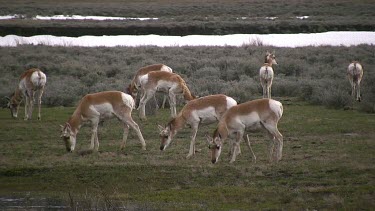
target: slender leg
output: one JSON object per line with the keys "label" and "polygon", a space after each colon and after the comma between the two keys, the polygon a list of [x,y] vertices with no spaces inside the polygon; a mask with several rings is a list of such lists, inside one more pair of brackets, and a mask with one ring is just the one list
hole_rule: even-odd
{"label": "slender leg", "polygon": [[230,161],[230,163],[233,163],[236,159],[236,157],[239,153],[240,155],[240,142],[242,138],[243,134],[243,132],[241,133],[242,132],[238,132],[234,143],[233,142],[234,146],[232,157]]}
{"label": "slender leg", "polygon": [[128,135],[129,131],[129,125],[128,125],[125,123],[123,124],[124,126],[123,138],[122,143],[120,147],[120,150],[123,150],[125,148]]}
{"label": "slender leg", "polygon": [[270,131],[269,126],[263,123],[261,124],[265,130],[267,134],[270,139],[270,140],[268,144],[268,149],[269,153],[268,154],[269,158],[269,162],[273,163],[271,162],[273,161],[274,147],[274,137]]}
{"label": "slender leg", "polygon": [[39,92],[38,99],[38,120],[41,120],[41,99],[44,91],[44,87],[42,87]]}
{"label": "slender leg", "polygon": [[141,120],[146,120],[145,107],[146,103],[150,100],[155,93],[155,92],[151,90],[149,91],[144,91],[144,94],[141,99],[139,107],[140,107],[140,114],[139,112]]}
{"label": "slender leg", "polygon": [[[15,117],[17,118],[19,110],[21,104],[20,102],[17,106],[17,108]],[[25,102],[25,107],[26,105],[26,100]],[[25,112],[25,114],[26,114],[26,113]]]}
{"label": "slender leg", "polygon": [[272,164],[274,157],[273,159],[274,149],[274,137],[270,135],[268,136],[270,136],[270,140],[268,146],[269,156],[269,160]]}
{"label": "slender leg", "polygon": [[177,114],[176,109],[176,97],[174,93],[173,94],[173,90],[170,90],[169,93],[169,98],[171,113],[172,118],[176,117]]}
{"label": "slender leg", "polygon": [[360,81],[358,81],[356,86],[357,92],[357,101],[361,102],[360,87]]}
{"label": "slender leg", "polygon": [[253,158],[253,162],[256,163],[256,157],[254,152],[251,146],[250,139],[249,140],[249,135],[245,136],[247,137],[247,144],[252,154]]}
{"label": "slender leg", "polygon": [[99,124],[99,120],[98,118],[93,120],[92,119],[91,125],[92,123],[92,134],[91,139],[90,150],[96,149],[94,150],[98,151],[99,145],[97,134],[98,124]]}
{"label": "slender leg", "polygon": [[282,159],[283,140],[283,138],[280,132],[278,131],[277,126],[278,125],[267,124],[263,124],[263,125],[267,131],[271,140],[272,145],[270,147],[269,145],[270,155],[270,159],[271,161],[274,160],[277,162]]}
{"label": "slender leg", "polygon": [[165,108],[165,104],[167,99],[167,97],[164,93],[163,95],[163,99],[162,108],[163,110]]}
{"label": "slender leg", "polygon": [[241,152],[240,143],[243,137],[243,133],[239,133],[241,132],[237,133],[237,140],[239,140],[238,143],[238,145],[236,145],[237,151],[236,150],[237,155],[241,154]]}
{"label": "slender leg", "polygon": [[239,145],[239,141],[237,140],[236,139],[234,143],[233,143],[234,145],[232,157],[230,161],[230,163],[232,163],[236,160],[236,156],[239,154],[238,149]]}
{"label": "slender leg", "polygon": [[158,102],[156,98],[156,95],[153,96],[156,107],[156,110],[160,109],[159,108]]}
{"label": "slender leg", "polygon": [[352,97],[355,98],[355,84],[352,80],[351,82],[352,90]]}
{"label": "slender leg", "polygon": [[25,113],[24,120],[28,120],[29,118],[29,111],[28,113],[29,107],[29,102],[30,104],[29,99],[29,97],[27,96],[25,96]]}
{"label": "slender leg", "polygon": [[278,142],[277,160],[278,161],[280,161],[282,158],[283,142],[283,137],[281,133],[279,132],[277,128],[276,129],[275,133],[276,139]]}
{"label": "slender leg", "polygon": [[268,98],[271,99],[271,90],[272,82],[270,82],[268,88]]}
{"label": "slender leg", "polygon": [[136,132],[141,143],[143,151],[144,150],[146,150],[146,144],[142,134],[138,125],[132,118],[130,114],[126,116],[123,120],[128,125],[133,128]]}
{"label": "slender leg", "polygon": [[28,110],[29,108],[29,119],[32,119],[32,115],[33,111],[34,103],[35,92],[33,90],[31,96],[29,99],[30,101],[29,106]]}
{"label": "slender leg", "polygon": [[136,105],[136,110],[139,110],[140,108],[140,103],[142,96],[143,98],[144,93],[142,89],[138,90],[138,91],[135,97]]}
{"label": "slender leg", "polygon": [[266,84],[262,83],[263,93],[263,98],[266,98],[267,96],[267,89]]}
{"label": "slender leg", "polygon": [[192,126],[192,131],[191,140],[189,152],[187,156],[187,158],[189,158],[195,154],[195,145],[196,137],[198,129],[199,123],[197,123]]}

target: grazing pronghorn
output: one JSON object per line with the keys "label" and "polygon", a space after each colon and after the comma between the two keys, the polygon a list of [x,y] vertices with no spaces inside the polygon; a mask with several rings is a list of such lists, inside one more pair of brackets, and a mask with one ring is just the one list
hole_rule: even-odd
{"label": "grazing pronghorn", "polygon": [[189,101],[195,99],[196,97],[192,95],[185,82],[182,77],[177,74],[164,71],[153,71],[140,77],[139,81],[143,92],[143,95],[140,101],[139,107],[140,113],[140,117],[142,120],[146,120],[145,110],[145,106],[148,101],[153,97],[156,91],[167,92],[170,105],[171,112],[171,116],[174,117],[176,116],[176,95],[183,94],[185,100]]}
{"label": "grazing pronghorn", "polygon": [[203,97],[189,101],[182,109],[177,116],[170,121],[165,127],[159,125],[160,134],[161,142],[160,150],[165,150],[179,130],[183,128],[186,124],[187,125],[191,126],[192,130],[190,149],[187,158],[188,158],[195,154],[195,142],[198,129],[200,124],[211,124],[218,121],[224,113],[226,111],[233,106],[237,105],[237,102],[232,98],[222,94],[217,94]]}
{"label": "grazing pronghorn", "polygon": [[260,81],[263,91],[263,98],[271,98],[271,88],[274,75],[273,69],[272,66],[273,64],[277,64],[275,57],[275,53],[270,53],[267,51],[266,53],[264,65],[260,68],[259,73],[260,77]]}
{"label": "grazing pronghorn", "polygon": [[25,96],[25,115],[24,119],[27,120],[31,119],[33,110],[34,100],[35,93],[37,93],[38,113],[38,120],[42,119],[41,118],[41,100],[44,90],[46,83],[46,75],[39,69],[34,68],[26,71],[20,76],[20,81],[15,91],[10,98],[6,98],[9,100],[8,107],[10,108],[11,114],[14,118],[17,118],[20,105]]}
{"label": "grazing pronghorn", "polygon": [[[278,130],[277,125],[283,113],[283,107],[280,102],[270,99],[259,99],[257,100],[249,101],[232,107],[222,116],[212,137],[207,137],[212,154],[211,153],[212,163],[216,163],[220,155],[224,141],[228,138],[235,138],[232,149],[233,149],[231,163],[235,161],[236,157],[240,152],[239,144],[243,137],[245,130],[252,130],[260,128],[264,128],[267,132],[271,139],[271,142],[269,146],[269,151],[270,161],[274,160],[279,161],[282,157],[283,139],[282,135]],[[248,141],[248,146],[252,152],[249,139]],[[274,152],[274,147],[276,148]]]}
{"label": "grazing pronghorn", "polygon": [[[139,78],[144,75],[152,71],[160,71],[173,72],[171,68],[163,64],[152,64],[154,65],[149,65],[141,68],[137,70],[136,74],[133,78],[127,89],[127,93],[131,95],[134,99],[135,100],[137,99],[138,91],[140,88]],[[162,102],[162,108],[164,108],[166,99],[167,98],[164,94],[163,104]],[[156,103],[157,104],[156,98],[154,98]],[[143,94],[139,95],[142,96],[142,95]]]}
{"label": "grazing pronghorn", "polygon": [[351,84],[352,90],[352,95],[356,100],[360,102],[361,100],[360,87],[360,83],[362,79],[363,75],[363,70],[362,66],[359,62],[355,61],[354,61],[350,64],[349,64],[347,72],[348,78]]}
{"label": "grazing pronghorn", "polygon": [[146,144],[138,125],[132,118],[131,113],[134,106],[134,100],[130,95],[117,91],[107,91],[92,94],[88,94],[82,98],[79,104],[73,114],[64,126],[60,125],[62,129],[62,137],[65,143],[67,151],[71,152],[75,149],[76,141],[76,136],[81,126],[85,122],[91,122],[92,128],[92,132],[90,150],[94,149],[98,150],[99,146],[97,131],[99,121],[106,118],[116,117],[122,122],[124,127],[123,140],[120,149],[124,149],[129,131],[129,126],[135,130],[142,145],[142,149],[146,150]]}

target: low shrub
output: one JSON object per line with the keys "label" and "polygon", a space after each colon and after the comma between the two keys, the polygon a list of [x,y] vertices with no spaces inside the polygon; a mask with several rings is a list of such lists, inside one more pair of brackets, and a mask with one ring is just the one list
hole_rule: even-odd
{"label": "low shrub", "polygon": [[[45,93],[43,97],[43,104],[51,106],[74,106],[80,98],[88,93],[110,90],[124,91],[137,70],[143,66],[158,63],[166,64],[183,77],[194,95],[202,96],[221,93],[228,95],[241,102],[262,97],[262,90],[259,80],[259,68],[264,63],[264,52],[276,50],[278,65],[274,67],[275,75],[272,88],[272,97],[298,97],[314,104],[327,106],[331,108],[344,108],[352,104],[350,83],[346,80],[346,69],[352,58],[363,62],[365,73],[361,84],[362,102],[354,107],[367,112],[374,112],[375,97],[375,89],[372,83],[375,79],[375,74],[371,72],[375,65],[371,51],[371,46],[362,45],[355,47],[326,47],[282,48],[272,48],[268,46],[218,47],[171,47],[161,48],[152,46],[148,47],[81,48],[77,47],[21,46],[15,48],[0,47],[0,63],[5,65],[0,71],[1,76],[0,96],[6,96],[13,92],[17,86],[19,75],[29,67],[30,62],[47,74],[47,84]],[[36,52],[40,55],[30,56]]]}

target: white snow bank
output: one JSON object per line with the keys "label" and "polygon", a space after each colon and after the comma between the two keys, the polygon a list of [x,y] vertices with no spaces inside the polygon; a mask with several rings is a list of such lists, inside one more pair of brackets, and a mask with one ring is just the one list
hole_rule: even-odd
{"label": "white snow bank", "polygon": [[363,44],[375,45],[375,32],[327,32],[325,33],[297,34],[242,34],[224,35],[220,36],[216,35],[199,35],[177,36],[143,35],[135,36],[129,35],[107,36],[92,36],[70,37],[60,37],[48,35],[41,35],[29,37],[24,37],[13,35],[8,35],[4,37],[0,37],[0,46],[37,45],[62,46],[78,46],[91,47],[104,46],[108,47],[121,46],[145,46],[150,45],[163,47],[174,46],[237,46],[257,44],[261,44],[266,46],[285,47],[292,47],[315,46],[325,45],[330,46],[353,46]]}
{"label": "white snow bank", "polygon": [[140,21],[149,20],[158,20],[158,18],[139,18],[121,17],[115,17],[97,16],[87,16],[75,15],[67,16],[63,15],[47,16],[42,16],[38,15],[32,19],[39,20],[97,20],[101,21],[106,20],[142,20]]}

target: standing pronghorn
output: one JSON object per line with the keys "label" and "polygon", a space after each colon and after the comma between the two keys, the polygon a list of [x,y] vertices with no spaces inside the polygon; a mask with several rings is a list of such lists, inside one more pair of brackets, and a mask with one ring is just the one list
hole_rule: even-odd
{"label": "standing pronghorn", "polygon": [[362,79],[363,75],[363,70],[362,66],[359,62],[355,61],[353,61],[348,67],[347,73],[349,81],[350,81],[352,89],[352,96],[355,97],[356,100],[360,102],[361,100],[360,87],[360,83]]}
{"label": "standing pronghorn", "polygon": [[[136,74],[133,78],[127,89],[127,93],[131,95],[134,99],[136,101],[138,93],[139,88],[140,90],[140,85],[139,78],[144,75],[152,71],[160,71],[173,72],[171,68],[163,64],[152,64],[154,65],[149,65],[141,68],[137,70]],[[166,99],[166,96],[164,95],[162,106],[162,108],[164,108]],[[155,96],[154,97],[155,101],[157,105],[157,102]],[[142,92],[140,96],[144,95],[142,94]]]}
{"label": "standing pronghorn", "polygon": [[272,54],[267,51],[266,53],[265,60],[265,64],[260,68],[259,73],[260,77],[260,81],[263,91],[263,98],[271,98],[271,88],[274,75],[274,74],[272,66],[273,64],[277,64],[275,57],[275,53],[273,52]]}
{"label": "standing pronghorn", "polygon": [[177,74],[164,71],[153,71],[140,77],[139,81],[140,81],[141,88],[143,91],[143,95],[140,101],[139,107],[140,113],[140,117],[142,120],[146,120],[145,107],[146,103],[153,97],[156,91],[166,92],[168,95],[172,117],[176,117],[176,95],[183,94],[185,100],[191,101],[196,98],[191,93],[182,77]]}
{"label": "standing pronghorn", "polygon": [[[283,138],[277,127],[278,122],[282,116],[283,111],[283,107],[280,102],[270,99],[259,99],[257,100],[249,101],[232,107],[222,116],[214,133],[212,138],[208,137],[209,144],[212,151],[212,163],[216,163],[221,153],[223,142],[228,138],[236,138],[233,143],[231,163],[235,161],[237,155],[240,152],[239,147],[240,142],[242,139],[246,129],[251,130],[262,128],[266,130],[271,139],[271,142],[269,146],[269,151],[270,161],[274,160],[278,161],[282,158]],[[252,152],[249,139],[247,143]]]}
{"label": "standing pronghorn", "polygon": [[27,120],[31,119],[33,110],[34,100],[34,96],[37,92],[38,114],[38,120],[42,119],[41,118],[41,100],[46,82],[46,75],[39,69],[34,68],[26,71],[21,75],[19,84],[15,91],[9,99],[8,106],[11,111],[11,115],[15,118],[17,118],[19,108],[22,101],[25,96],[25,115],[24,119]]}
{"label": "standing pronghorn", "polygon": [[191,141],[190,148],[187,158],[188,158],[195,154],[195,142],[198,129],[200,124],[211,124],[218,121],[224,113],[225,111],[234,106],[238,103],[232,98],[222,94],[217,94],[203,97],[189,101],[183,108],[176,117],[171,120],[165,127],[159,125],[161,142],[160,150],[165,150],[179,130],[183,128],[186,125],[190,125],[192,129]]}
{"label": "standing pronghorn", "polygon": [[61,124],[62,134],[61,136],[65,142],[67,151],[71,152],[75,149],[76,141],[76,136],[81,126],[85,122],[91,122],[92,128],[92,132],[90,150],[94,149],[98,150],[99,146],[97,131],[99,121],[106,118],[116,117],[122,122],[124,127],[123,140],[121,147],[122,150],[125,146],[129,130],[129,126],[135,130],[142,145],[142,149],[146,150],[146,144],[138,125],[132,118],[131,113],[134,106],[134,100],[130,95],[117,91],[107,91],[87,95],[83,97],[73,114],[63,127]]}

